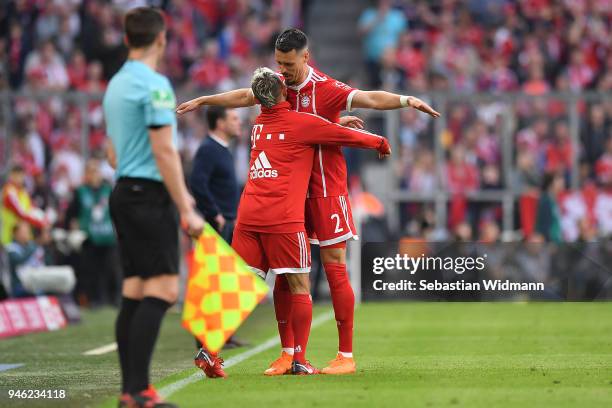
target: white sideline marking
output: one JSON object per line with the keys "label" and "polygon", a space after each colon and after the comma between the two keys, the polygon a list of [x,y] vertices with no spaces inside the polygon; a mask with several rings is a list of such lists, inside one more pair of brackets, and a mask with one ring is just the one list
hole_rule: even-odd
{"label": "white sideline marking", "polygon": [[0,364],[0,372],[5,371],[12,369],[18,368],[24,366],[24,364],[22,363],[18,363],[16,364]]}
{"label": "white sideline marking", "polygon": [[100,355],[115,351],[117,350],[117,343],[114,342],[107,345],[103,346],[84,352],[83,355],[89,356],[96,355]]}
{"label": "white sideline marking", "polygon": [[[278,336],[274,336],[253,348],[230,358],[224,362],[224,368],[229,368],[238,364],[257,354],[258,354],[280,344],[280,339]],[[202,372],[199,371],[185,378],[165,386],[158,391],[161,396],[166,398],[192,383],[207,377],[205,377]],[[311,321],[311,330],[330,320],[334,317],[333,312],[328,312],[319,315]]]}

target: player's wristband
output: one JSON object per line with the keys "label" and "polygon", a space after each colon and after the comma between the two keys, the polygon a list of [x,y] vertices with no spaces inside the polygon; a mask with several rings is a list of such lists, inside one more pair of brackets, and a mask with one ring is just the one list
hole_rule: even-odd
{"label": "player's wristband", "polygon": [[401,97],[400,95],[400,102],[401,106],[405,108],[410,106],[408,102],[408,96],[406,96],[402,95]]}

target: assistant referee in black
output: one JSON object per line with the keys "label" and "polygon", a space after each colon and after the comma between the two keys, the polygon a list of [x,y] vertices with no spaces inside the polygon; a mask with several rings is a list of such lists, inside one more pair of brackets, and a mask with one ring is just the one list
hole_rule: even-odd
{"label": "assistant referee in black", "polygon": [[163,317],[170,306],[176,302],[179,290],[179,218],[182,227],[192,236],[198,236],[203,229],[204,221],[195,210],[194,202],[185,185],[181,163],[176,147],[175,95],[168,79],[155,71],[166,47],[166,29],[163,15],[157,8],[141,7],[128,11],[124,21],[126,42],[129,49],[128,59],[109,84],[103,103],[107,132],[110,138],[109,153],[110,161],[115,164],[118,180],[110,198],[111,215],[117,234],[124,275],[121,306],[116,322],[116,337],[122,376],[122,393],[119,406],[132,407],[176,407],[172,404],[164,403],[150,384],[149,366]]}

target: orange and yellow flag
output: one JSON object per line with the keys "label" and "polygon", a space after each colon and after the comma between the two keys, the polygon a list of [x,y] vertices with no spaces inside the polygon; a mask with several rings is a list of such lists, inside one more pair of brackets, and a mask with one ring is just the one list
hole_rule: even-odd
{"label": "orange and yellow flag", "polygon": [[212,352],[218,352],[222,348],[226,341],[238,328],[267,293],[268,288],[264,281],[251,271],[246,264],[239,256],[214,230],[210,225],[206,224],[204,231],[196,243],[189,276],[182,319],[182,325],[202,342],[207,349]]}

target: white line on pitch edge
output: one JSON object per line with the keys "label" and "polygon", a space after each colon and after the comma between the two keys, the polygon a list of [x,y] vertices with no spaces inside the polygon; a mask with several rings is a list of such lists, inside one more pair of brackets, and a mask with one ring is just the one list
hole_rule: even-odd
{"label": "white line on pitch edge", "polygon": [[88,356],[96,355],[100,355],[115,351],[117,350],[117,343],[114,342],[85,352],[82,354]]}
{"label": "white line on pitch edge", "polygon": [[[265,351],[281,343],[278,336],[274,336],[253,348],[228,359],[224,363],[224,368],[229,368],[238,364],[257,354]],[[159,390],[159,394],[165,398],[166,398],[192,383],[205,378],[202,372],[199,371],[187,377],[165,386]],[[333,312],[328,312],[320,315],[313,319],[311,325],[311,330],[332,319],[334,315]]]}
{"label": "white line on pitch edge", "polygon": [[18,363],[16,364],[0,364],[0,372],[5,371],[12,369],[19,368],[25,365],[22,363]]}

